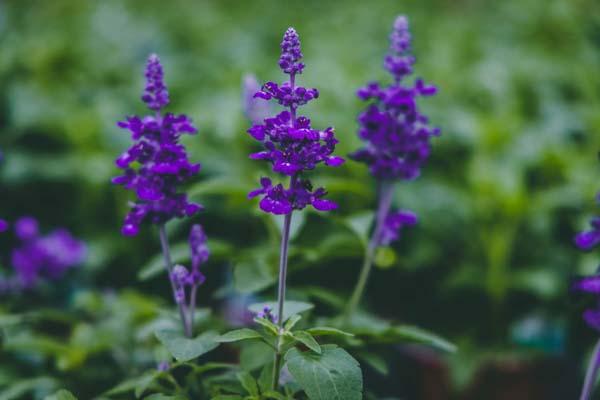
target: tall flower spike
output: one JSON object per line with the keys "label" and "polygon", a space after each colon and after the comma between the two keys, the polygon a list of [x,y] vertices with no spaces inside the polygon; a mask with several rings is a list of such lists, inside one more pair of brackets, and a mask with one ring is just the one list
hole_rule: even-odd
{"label": "tall flower spike", "polygon": [[145,73],[146,84],[142,99],[155,114],[142,117],[132,116],[118,123],[118,126],[129,131],[134,144],[116,160],[117,167],[123,170],[123,175],[113,178],[112,182],[135,192],[138,201],[133,203],[122,228],[122,233],[129,236],[136,235],[141,224],[145,221],[160,225],[172,219],[193,215],[201,209],[201,205],[189,202],[186,195],[178,192],[178,187],[199,173],[200,165],[189,162],[186,149],[179,141],[182,134],[196,134],[197,132],[190,119],[184,114],[176,115],[169,113],[161,114],[161,109],[169,103],[169,96],[163,78],[163,70],[157,55],[151,55],[148,60]]}
{"label": "tall flower spike", "polygon": [[394,81],[386,87],[377,82],[371,82],[358,90],[357,96],[368,103],[364,111],[358,115],[359,128],[358,135],[365,146],[349,155],[350,159],[367,164],[370,173],[376,179],[378,188],[378,203],[374,230],[364,256],[363,265],[356,285],[347,307],[345,315],[347,320],[353,314],[361,299],[366,286],[377,248],[388,245],[399,239],[401,230],[407,226],[414,226],[417,222],[417,216],[409,211],[391,211],[395,182],[405,180],[409,181],[417,178],[431,151],[430,139],[440,133],[438,128],[429,127],[427,116],[420,113],[417,103],[418,97],[435,95],[437,87],[427,85],[419,78],[411,85],[403,82],[413,71],[414,57],[411,53],[411,37],[408,20],[405,16],[399,15],[394,22],[390,39],[389,51],[384,58],[384,67],[391,75]]}
{"label": "tall flower spike", "polygon": [[293,28],[288,28],[281,43],[281,54],[279,65],[283,72],[289,75],[289,79],[280,85],[274,82],[267,82],[253,97],[265,100],[273,100],[287,109],[274,116],[255,123],[247,132],[263,146],[263,150],[250,155],[250,158],[270,162],[273,172],[290,176],[290,186],[286,188],[283,184],[273,184],[270,178],[261,178],[261,187],[248,194],[250,198],[261,196],[260,207],[265,212],[276,214],[288,214],[294,210],[300,210],[310,205],[321,211],[327,211],[336,208],[335,203],[324,198],[327,193],[323,187],[314,189],[310,181],[301,176],[306,172],[312,170],[320,163],[333,167],[341,165],[345,160],[333,154],[337,141],[332,127],[321,130],[312,128],[310,119],[297,113],[299,107],[317,98],[319,94],[318,89],[296,86],[295,76],[303,71],[302,54],[298,35]]}

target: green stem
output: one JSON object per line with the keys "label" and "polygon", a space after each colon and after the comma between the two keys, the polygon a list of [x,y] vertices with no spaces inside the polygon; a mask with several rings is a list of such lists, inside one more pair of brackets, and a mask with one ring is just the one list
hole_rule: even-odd
{"label": "green stem", "polygon": [[173,267],[169,248],[168,239],[164,223],[159,226],[159,232],[160,240],[166,268],[168,275],[169,282],[171,283],[172,292],[175,300],[178,306],[184,332],[185,336],[191,337],[191,330],[187,320],[185,310],[185,306],[183,302],[177,301],[177,289],[176,284],[173,279],[171,275]]}
{"label": "green stem", "polygon": [[593,389],[596,378],[597,373],[600,366],[600,339],[595,346],[589,362],[585,378],[584,384],[580,398],[580,400],[589,400]]}
{"label": "green stem", "polygon": [[355,312],[361,300],[365,290],[374,260],[377,248],[379,244],[381,233],[391,206],[394,191],[394,187],[392,183],[381,182],[379,189],[379,202],[376,216],[375,227],[366,249],[360,274],[349,302],[344,315],[344,322],[348,323]]}
{"label": "green stem", "polygon": [[[280,252],[279,272],[278,295],[278,299],[277,322],[279,329],[278,335],[282,334],[284,320],[283,316],[285,299],[288,253],[290,229],[292,216],[292,212],[289,213],[285,215],[284,220]],[[277,390],[278,386],[281,360],[280,343],[280,336],[278,336],[275,356],[274,363],[272,386],[273,390]]]}

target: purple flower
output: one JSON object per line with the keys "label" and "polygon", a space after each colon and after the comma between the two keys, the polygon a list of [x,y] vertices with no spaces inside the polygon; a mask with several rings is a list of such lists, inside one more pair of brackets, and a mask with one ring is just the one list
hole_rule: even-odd
{"label": "purple flower", "polygon": [[400,16],[396,19],[390,39],[390,49],[384,60],[384,66],[392,75],[394,82],[386,87],[374,82],[358,90],[358,98],[370,102],[365,111],[359,115],[359,136],[365,143],[364,147],[351,154],[349,158],[368,164],[371,175],[382,180],[413,180],[419,176],[421,168],[430,155],[430,137],[439,135],[439,129],[430,127],[427,118],[419,112],[416,99],[420,96],[432,96],[438,90],[433,86],[426,85],[420,78],[411,86],[402,83],[403,79],[412,73],[415,59],[410,53],[411,38],[406,17]]}
{"label": "purple flower", "polygon": [[417,216],[413,212],[406,210],[401,210],[394,212],[390,212],[386,217],[381,232],[378,243],[380,245],[386,246],[399,239],[402,228],[406,226],[413,226],[417,224],[418,220]]}
{"label": "purple flower", "polygon": [[142,99],[155,114],[142,117],[135,116],[127,117],[125,121],[118,122],[118,126],[129,131],[134,144],[116,160],[117,167],[123,170],[123,175],[113,178],[112,182],[136,193],[138,201],[133,203],[122,228],[122,234],[129,236],[136,235],[141,224],[146,221],[156,224],[162,224],[172,219],[193,215],[203,208],[200,204],[190,203],[185,193],[178,193],[178,187],[197,174],[200,169],[200,164],[194,164],[189,161],[185,147],[178,142],[181,134],[194,134],[198,132],[188,117],[182,114],[161,113],[162,108],[169,103],[169,96],[163,80],[163,70],[157,55],[151,55],[148,60],[145,73],[146,84]]}
{"label": "purple flower", "polygon": [[590,222],[592,229],[587,231],[583,231],[576,235],[575,240],[576,245],[581,249],[585,250],[589,250],[596,246],[600,241],[600,217],[594,217]]}
{"label": "purple flower", "polygon": [[249,74],[244,77],[242,86],[243,96],[243,102],[244,112],[247,118],[254,124],[259,124],[271,114],[271,107],[267,100],[254,96],[261,88],[256,77],[251,74]]}
{"label": "purple flower", "polygon": [[264,160],[270,163],[273,171],[291,177],[288,189],[280,183],[274,185],[269,178],[261,178],[261,187],[248,194],[250,198],[261,196],[260,207],[265,212],[276,214],[288,214],[294,210],[300,210],[309,205],[320,211],[327,211],[337,208],[336,204],[323,198],[327,193],[323,187],[314,189],[310,181],[302,177],[302,173],[315,169],[320,162],[332,167],[340,166],[345,161],[340,157],[332,155],[338,142],[331,127],[321,130],[312,129],[310,118],[296,114],[299,107],[317,98],[319,94],[318,89],[296,86],[296,74],[300,74],[303,70],[302,56],[299,37],[293,28],[289,28],[285,33],[281,46],[281,54],[279,65],[283,72],[289,75],[289,80],[281,84],[270,82],[265,83],[260,90],[255,93],[254,97],[261,100],[273,100],[287,109],[274,116],[255,123],[247,132],[260,143],[264,149],[249,156],[253,159]]}
{"label": "purple flower", "polygon": [[192,226],[189,237],[190,253],[192,267],[189,271],[184,265],[175,265],[171,271],[170,278],[175,284],[176,291],[175,294],[175,299],[177,303],[182,303],[186,300],[186,288],[194,288],[203,284],[206,279],[205,275],[200,271],[200,266],[208,261],[210,254],[207,244],[207,238],[201,226],[197,224]]}
{"label": "purple flower", "polygon": [[37,221],[30,217],[25,217],[18,220],[15,224],[16,235],[22,240],[21,246],[13,250],[11,260],[14,269],[22,287],[29,288],[37,284],[41,278],[55,279],[59,278],[69,269],[83,262],[87,252],[85,244],[74,237],[65,229],[57,229],[45,236],[39,236]]}
{"label": "purple flower", "polygon": [[9,226],[8,222],[2,219],[0,219],[0,233],[5,231],[8,230]]}
{"label": "purple flower", "polygon": [[269,322],[277,323],[277,318],[273,313],[273,312],[272,308],[268,306],[264,306],[263,310],[257,314],[257,318],[261,318],[271,321]]}

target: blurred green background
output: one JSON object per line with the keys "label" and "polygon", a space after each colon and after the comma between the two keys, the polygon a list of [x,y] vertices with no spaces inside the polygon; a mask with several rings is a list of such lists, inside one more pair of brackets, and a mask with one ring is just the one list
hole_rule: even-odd
{"label": "blurred green background", "polygon": [[[358,147],[356,116],[363,107],[354,92],[369,80],[390,81],[381,67],[393,18],[402,12],[411,19],[417,75],[439,86],[439,94],[422,102],[421,107],[443,134],[433,142],[433,155],[418,181],[398,185],[395,204],[418,212],[420,224],[406,232],[387,262],[372,274],[364,306],[374,314],[427,328],[457,343],[460,351],[447,357],[405,349],[387,357],[393,366],[387,377],[366,378],[376,394],[420,399],[455,398],[492,399],[572,398],[579,388],[585,356],[596,336],[579,318],[589,300],[569,295],[570,278],[596,270],[597,256],[580,254],[572,244],[573,233],[584,228],[595,207],[593,197],[598,188],[600,133],[600,4],[594,0],[551,0],[293,1],[35,1],[0,1],[0,148],[4,156],[0,169],[0,215],[10,220],[22,215],[35,215],[44,227],[65,226],[90,244],[90,256],[86,265],[62,282],[0,303],[7,338],[0,359],[0,387],[27,396],[42,396],[45,388],[63,384],[90,399],[156,357],[139,344],[153,339],[143,328],[156,307],[171,307],[168,284],[162,275],[152,275],[159,249],[155,231],[148,227],[138,238],[124,238],[118,233],[131,195],[108,181],[118,172],[113,161],[127,146],[130,138],[114,124],[126,115],[146,112],[140,99],[146,55],[155,51],[162,59],[172,100],[169,110],[189,114],[199,129],[200,135],[184,138],[192,160],[204,164],[199,179],[190,186],[190,194],[207,208],[196,220],[204,224],[215,254],[206,269],[208,281],[201,291],[199,304],[221,314],[225,300],[242,292],[262,298],[273,298],[275,241],[273,219],[259,215],[257,203],[244,198],[266,171],[264,164],[246,159],[254,146],[242,108],[241,82],[245,73],[255,73],[260,81],[283,79],[277,65],[280,38],[287,26],[295,26],[301,37],[306,66],[300,83],[320,89],[321,97],[303,110],[318,127],[334,126],[340,141],[337,153],[343,156]],[[346,222],[374,208],[374,185],[364,166],[348,161],[342,168],[314,174],[314,182],[326,186],[341,208],[330,216],[304,211],[291,262],[290,286],[300,298],[325,287],[339,299],[349,295],[359,270],[361,251]],[[178,258],[185,258],[184,238],[190,221],[170,224]],[[9,317],[43,309],[49,314],[36,324],[18,323]],[[9,238],[1,237],[0,258],[8,271]]]}

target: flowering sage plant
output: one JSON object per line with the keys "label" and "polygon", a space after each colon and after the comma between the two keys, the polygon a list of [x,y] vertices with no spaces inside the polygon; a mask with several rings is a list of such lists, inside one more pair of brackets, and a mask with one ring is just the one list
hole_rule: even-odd
{"label": "flowering sage plant", "polygon": [[289,177],[289,182],[275,183],[268,177],[261,178],[259,188],[248,194],[250,198],[261,196],[259,205],[264,212],[284,216],[280,254],[277,310],[264,309],[260,315],[263,322],[277,323],[279,335],[275,346],[276,352],[273,370],[273,390],[278,387],[284,339],[282,335],[285,320],[284,315],[289,234],[293,211],[310,206],[320,211],[329,211],[336,208],[337,204],[325,198],[327,191],[322,187],[314,188],[311,182],[305,175],[319,164],[334,167],[341,165],[345,160],[333,154],[337,141],[332,126],[322,130],[314,129],[309,118],[298,113],[300,107],[319,97],[319,91],[314,88],[306,88],[297,84],[296,77],[303,72],[304,67],[299,36],[293,27],[285,32],[281,45],[281,55],[279,59],[279,67],[289,78],[281,84],[267,82],[253,96],[258,99],[271,100],[284,107],[284,111],[256,123],[248,130],[249,134],[260,143],[263,149],[250,155],[250,158],[270,162],[273,172]]}
{"label": "flowering sage plant", "polygon": [[378,203],[374,229],[366,251],[361,272],[346,311],[347,318],[353,314],[363,294],[378,246],[388,245],[399,238],[401,228],[417,224],[417,217],[413,212],[406,210],[391,211],[395,182],[415,180],[419,175],[422,167],[429,157],[431,149],[430,138],[439,135],[439,129],[430,127],[426,116],[418,112],[417,97],[434,95],[437,90],[435,86],[427,85],[419,78],[411,85],[405,83],[405,79],[413,73],[414,57],[411,53],[411,35],[409,30],[408,19],[404,16],[397,16],[390,37],[389,53],[384,57],[384,67],[392,76],[393,82],[385,87],[375,81],[358,90],[357,95],[361,100],[369,102],[368,107],[358,116],[359,128],[358,135],[365,143],[364,147],[351,154],[350,159],[368,164],[369,171],[377,183]]}
{"label": "flowering sage plant", "polygon": [[[129,131],[133,142],[132,146],[116,160],[116,166],[123,170],[123,175],[113,178],[113,182],[135,192],[137,197],[125,219],[121,232],[127,236],[136,235],[142,223],[146,221],[158,226],[161,245],[165,263],[175,300],[178,305],[185,334],[191,337],[194,305],[185,303],[185,286],[191,285],[190,301],[195,302],[195,288],[205,280],[198,270],[199,265],[206,256],[197,256],[190,274],[184,267],[174,267],[171,259],[165,224],[172,219],[192,216],[202,209],[201,205],[189,201],[186,194],[179,192],[180,186],[198,173],[201,164],[189,162],[186,149],[179,141],[182,134],[196,134],[197,130],[187,116],[183,114],[162,113],[169,102],[169,94],[165,85],[163,69],[158,56],[153,54],[148,59],[145,72],[146,86],[141,98],[152,114],[143,117],[131,116],[118,123],[118,126]],[[201,229],[194,227],[191,234],[192,256],[199,251],[200,246],[195,244],[205,242],[205,237]]]}

